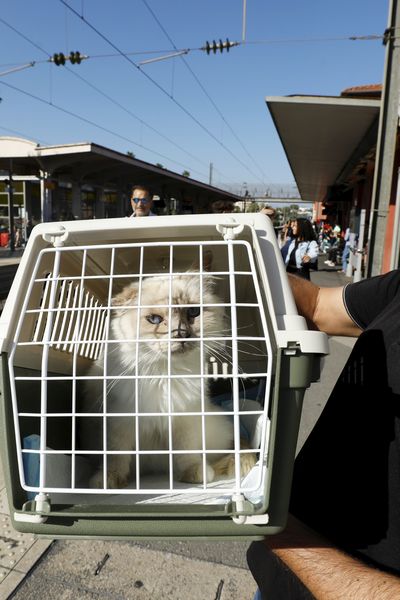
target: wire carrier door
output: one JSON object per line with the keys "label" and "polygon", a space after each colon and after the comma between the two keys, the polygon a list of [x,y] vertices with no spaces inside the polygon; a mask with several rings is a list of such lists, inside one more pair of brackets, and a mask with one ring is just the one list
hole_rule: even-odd
{"label": "wire carrier door", "polygon": [[47,497],[58,502],[84,501],[146,503],[227,503],[238,496],[258,503],[264,492],[269,441],[271,378],[274,362],[268,313],[251,245],[243,240],[132,243],[48,248],[39,253],[18,322],[8,362],[20,482],[31,498]]}

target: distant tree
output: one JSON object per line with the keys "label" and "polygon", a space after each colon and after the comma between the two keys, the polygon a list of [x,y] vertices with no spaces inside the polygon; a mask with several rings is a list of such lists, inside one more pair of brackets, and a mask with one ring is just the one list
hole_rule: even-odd
{"label": "distant tree", "polygon": [[131,151],[127,151],[127,155],[132,158],[135,158],[135,154]]}
{"label": "distant tree", "polygon": [[187,170],[185,170],[182,172],[182,176],[186,177],[190,177],[190,172]]}
{"label": "distant tree", "polygon": [[274,217],[274,225],[277,226],[283,225],[283,224],[285,221],[285,215],[283,210],[281,209],[283,208],[276,208],[276,211]]}
{"label": "distant tree", "polygon": [[155,165],[156,167],[164,169],[165,167],[160,163],[155,163]]}
{"label": "distant tree", "polygon": [[249,202],[246,207],[246,212],[248,212],[252,213],[259,212],[260,208],[257,202],[253,201]]}

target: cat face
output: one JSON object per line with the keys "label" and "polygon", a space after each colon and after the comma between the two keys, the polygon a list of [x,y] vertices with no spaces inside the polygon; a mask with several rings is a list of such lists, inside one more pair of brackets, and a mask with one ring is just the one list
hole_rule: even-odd
{"label": "cat face", "polygon": [[[187,353],[199,347],[199,343],[192,339],[196,338],[219,335],[223,325],[223,306],[203,306],[209,304],[217,304],[221,302],[213,292],[214,282],[212,276],[204,276],[202,284],[202,307],[200,300],[201,283],[199,274],[173,276],[172,285],[169,277],[150,277],[142,280],[141,290],[138,283],[131,284],[113,299],[113,306],[130,307],[137,307],[139,302],[139,308],[122,308],[116,312],[113,322],[114,333],[120,338],[133,340],[137,338],[149,340],[146,344],[147,349],[159,354],[167,355],[170,346],[171,353]],[[171,345],[167,340],[171,338]]]}

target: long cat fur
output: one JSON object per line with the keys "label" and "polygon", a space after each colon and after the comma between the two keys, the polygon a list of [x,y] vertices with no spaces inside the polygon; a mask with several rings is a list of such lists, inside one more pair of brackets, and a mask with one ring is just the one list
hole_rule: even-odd
{"label": "long cat fur", "polygon": [[[224,310],[214,292],[214,282],[211,276],[203,276],[202,289],[203,305],[216,304],[216,306],[202,306],[202,316],[193,316],[200,304],[200,275],[174,275],[172,286],[172,305],[192,304],[192,312],[188,312],[190,307],[168,308],[170,293],[170,277],[150,277],[143,279],[140,291],[138,283],[132,283],[113,299],[111,326],[111,339],[128,341],[108,344],[106,373],[115,375],[115,379],[108,382],[107,401],[107,413],[157,413],[150,417],[139,417],[139,450],[170,450],[168,417],[165,413],[183,413],[182,417],[172,414],[171,438],[173,450],[202,450],[202,417],[184,413],[213,413],[219,409],[210,402],[208,378],[186,376],[201,373],[200,362],[206,360],[212,342],[204,343],[203,357],[200,342],[186,340],[201,336],[201,318],[203,322],[203,337],[215,336],[224,329]],[[223,453],[207,454],[204,472],[202,454],[173,454],[173,479],[200,484],[205,476],[207,483],[222,475],[234,476],[234,456],[225,452],[233,447],[233,423],[227,416],[209,414],[204,417],[205,446],[206,450],[221,450]],[[107,417],[107,450],[132,451],[136,450],[136,416]],[[137,463],[134,454],[110,454],[107,458],[107,487],[118,488],[126,486]],[[86,411],[102,411],[103,394],[103,381],[87,380],[85,385]],[[140,455],[139,464],[140,474],[151,472],[169,472],[168,455]],[[85,445],[101,447],[102,427],[85,427]],[[254,454],[244,454],[241,458],[242,474],[247,473],[255,462]],[[89,375],[104,375],[104,353],[90,369]],[[91,487],[103,487],[103,469],[101,466],[91,479]],[[140,313],[139,337],[154,340],[140,343],[138,353],[135,341],[138,329],[137,318],[137,307],[140,294]],[[168,337],[172,338],[170,352],[170,374],[184,376],[184,378],[159,378],[168,373]],[[118,379],[119,374],[148,376],[135,383],[134,379]],[[147,320],[155,315],[160,322],[155,324]]]}

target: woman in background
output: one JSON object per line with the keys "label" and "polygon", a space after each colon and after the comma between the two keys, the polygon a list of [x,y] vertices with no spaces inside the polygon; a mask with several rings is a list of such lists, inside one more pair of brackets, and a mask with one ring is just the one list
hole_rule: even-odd
{"label": "woman in background", "polygon": [[287,272],[292,273],[309,280],[310,278],[310,268],[316,269],[318,257],[318,247],[314,230],[310,221],[304,218],[297,218],[292,225],[292,240],[288,247],[286,256],[284,259]]}
{"label": "woman in background", "polygon": [[286,261],[287,252],[290,244],[293,238],[292,227],[294,220],[288,220],[282,228],[278,236],[278,244],[280,248],[283,260]]}

